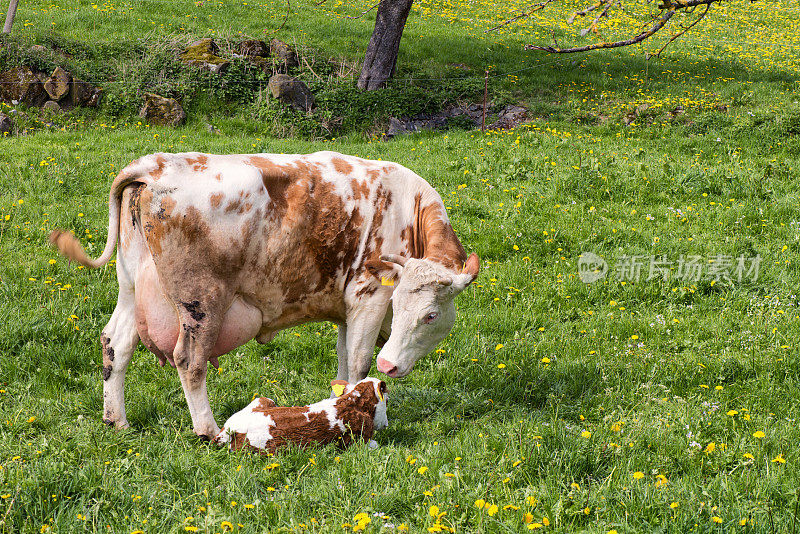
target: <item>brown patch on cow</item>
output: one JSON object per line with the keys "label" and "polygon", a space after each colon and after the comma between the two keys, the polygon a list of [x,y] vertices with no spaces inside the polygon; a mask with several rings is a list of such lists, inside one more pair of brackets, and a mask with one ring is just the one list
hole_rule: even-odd
{"label": "brown patch on cow", "polygon": [[446,220],[446,215],[444,207],[440,202],[435,202],[423,207],[421,203],[422,196],[418,193],[415,198],[413,223],[402,230],[401,237],[406,245],[409,256],[415,258],[425,258],[435,261],[452,270],[461,271],[467,256],[451,225]]}
{"label": "brown patch on cow", "polygon": [[208,200],[211,204],[211,208],[217,209],[222,201],[222,197],[225,195],[222,193],[214,193],[214,194],[209,197],[208,196]]}
{"label": "brown patch on cow", "polygon": [[225,209],[225,213],[230,213],[235,211],[240,212],[242,204],[240,200],[239,199],[235,199],[231,201],[230,201],[226,207]]}
{"label": "brown patch on cow", "polygon": [[155,181],[161,178],[164,172],[166,164],[166,159],[163,155],[159,154],[155,156],[155,161],[157,166],[155,170],[150,171],[150,175]]}
{"label": "brown patch on cow", "polygon": [[215,180],[222,182],[222,174],[220,173],[218,173],[214,176]]}
{"label": "brown patch on cow", "polygon": [[350,183],[353,194],[353,199],[357,201],[363,199],[369,199],[370,188],[369,184],[365,181],[361,181],[357,179],[352,179]]}
{"label": "brown patch on cow", "polygon": [[[340,418],[345,419],[348,414],[357,411],[362,411],[369,414],[370,418],[374,417],[378,400],[373,383],[369,381],[358,383],[351,392],[344,396],[338,398],[335,404]],[[385,384],[380,382],[383,386],[385,391]],[[357,391],[360,395],[353,395]]]}
{"label": "brown patch on cow", "polygon": [[193,171],[198,172],[205,171],[207,168],[208,157],[203,154],[199,154],[195,157],[187,157],[186,160],[187,165],[191,166]]}
{"label": "brown patch on cow", "polygon": [[112,371],[112,366],[110,365],[104,365],[103,368],[102,372],[103,380],[106,381],[110,378]]}
{"label": "brown patch on cow", "polygon": [[341,158],[335,157],[331,159],[334,168],[338,173],[348,175],[353,172],[353,167],[347,162]]}
{"label": "brown patch on cow", "polygon": [[245,433],[234,432],[231,436],[230,447],[231,450],[239,450],[251,447]]}
{"label": "brown patch on cow", "polygon": [[363,266],[376,278],[380,278],[382,271],[392,270],[391,266],[380,260],[383,246],[383,237],[377,234],[382,230],[384,216],[389,210],[392,204],[392,192],[379,185],[375,197],[374,208],[375,212],[372,224],[372,229],[365,249]]}
{"label": "brown patch on cow", "polygon": [[355,295],[357,299],[359,299],[372,296],[379,288],[375,285],[366,285],[357,290]]}
{"label": "brown patch on cow", "polygon": [[370,181],[373,182],[378,179],[381,175],[381,171],[378,169],[369,169],[365,172]]}
{"label": "brown patch on cow", "polygon": [[264,397],[259,398],[259,402],[258,406],[254,407],[251,411],[256,412],[267,413],[268,409],[277,407],[276,403],[271,399]]}

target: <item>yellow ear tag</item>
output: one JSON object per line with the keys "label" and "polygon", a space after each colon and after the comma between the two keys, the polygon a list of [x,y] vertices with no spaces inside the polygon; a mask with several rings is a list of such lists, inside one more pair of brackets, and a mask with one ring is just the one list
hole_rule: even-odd
{"label": "yellow ear tag", "polygon": [[377,390],[378,395],[379,399],[379,401],[383,402],[384,400],[384,396],[380,390]]}
{"label": "yellow ear tag", "polygon": [[381,280],[381,285],[384,286],[394,286],[394,280],[386,277],[382,277]]}
{"label": "yellow ear tag", "polygon": [[333,384],[332,387],[334,394],[338,397],[342,395],[345,389],[345,385],[343,384]]}

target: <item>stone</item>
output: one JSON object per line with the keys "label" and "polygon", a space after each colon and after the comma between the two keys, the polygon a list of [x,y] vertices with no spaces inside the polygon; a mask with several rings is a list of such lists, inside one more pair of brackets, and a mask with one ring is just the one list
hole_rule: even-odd
{"label": "stone", "polygon": [[270,54],[280,62],[284,64],[285,67],[291,67],[299,65],[299,64],[296,52],[288,45],[284,42],[277,39],[272,39],[270,42]]}
{"label": "stone", "polygon": [[48,100],[42,107],[42,111],[47,111],[53,113],[58,113],[62,111],[62,109],[59,104],[59,103],[53,100]]}
{"label": "stone", "polygon": [[183,53],[184,54],[190,53],[193,54],[203,54],[218,55],[219,50],[218,46],[212,38],[203,38],[190,43],[189,43]]}
{"label": "stone", "polygon": [[276,74],[271,77],[268,83],[268,87],[273,97],[277,98],[283,102],[298,110],[309,111],[314,107],[315,101],[314,96],[304,82],[285,74]]}
{"label": "stone", "polygon": [[145,103],[140,111],[139,116],[147,120],[150,124],[165,126],[177,126],[181,124],[185,121],[186,115],[182,107],[175,99],[163,97],[159,95],[151,93],[145,93]]}
{"label": "stone", "polygon": [[48,79],[44,82],[43,86],[52,101],[58,102],[67,95],[69,94],[72,78],[71,74],[60,67],[56,67],[56,68]]}
{"label": "stone", "polygon": [[237,47],[237,53],[248,58],[258,57],[263,58],[269,57],[271,51],[264,41],[258,40],[244,40]]}
{"label": "stone", "polygon": [[410,131],[406,128],[405,124],[395,117],[391,117],[389,121],[389,126],[385,134],[386,138],[391,138],[396,136],[406,134]]}
{"label": "stone", "polygon": [[504,108],[499,114],[498,120],[492,124],[488,125],[488,129],[495,130],[506,129],[510,129],[515,127],[525,119],[527,115],[527,109],[521,106],[509,105]]}
{"label": "stone", "polygon": [[6,114],[0,113],[0,137],[6,137],[12,135],[13,124],[11,120]]}
{"label": "stone", "polygon": [[219,73],[228,68],[230,62],[218,56],[219,49],[215,42],[210,38],[204,38],[189,44],[180,56],[181,61],[187,64],[216,73]]}
{"label": "stone", "polygon": [[48,100],[48,96],[39,78],[38,74],[29,67],[24,66],[22,67],[16,67],[0,74],[0,100],[11,103],[22,103],[29,106],[40,106]]}
{"label": "stone", "polygon": [[73,79],[70,90],[70,102],[75,106],[86,106],[93,96],[94,88],[91,84],[78,79]]}

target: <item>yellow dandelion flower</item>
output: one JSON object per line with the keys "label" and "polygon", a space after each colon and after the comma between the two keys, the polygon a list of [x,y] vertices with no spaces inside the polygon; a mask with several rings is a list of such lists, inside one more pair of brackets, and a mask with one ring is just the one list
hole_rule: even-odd
{"label": "yellow dandelion flower", "polygon": [[633,478],[637,480],[643,479],[644,475],[645,474],[640,471],[638,471],[633,473]]}

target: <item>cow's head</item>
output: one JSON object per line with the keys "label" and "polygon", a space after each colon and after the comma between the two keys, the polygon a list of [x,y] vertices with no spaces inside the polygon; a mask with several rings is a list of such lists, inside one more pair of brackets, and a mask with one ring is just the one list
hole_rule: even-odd
{"label": "cow's head", "polygon": [[432,351],[436,345],[446,337],[455,322],[454,298],[476,278],[479,271],[480,263],[478,256],[473,253],[468,258],[461,273],[457,274],[437,262],[425,259],[411,259],[395,255],[382,256],[381,260],[395,264],[399,272],[399,280],[392,294],[392,316],[391,334],[379,354],[377,360],[377,369],[391,377],[403,377],[409,373],[418,359]]}

